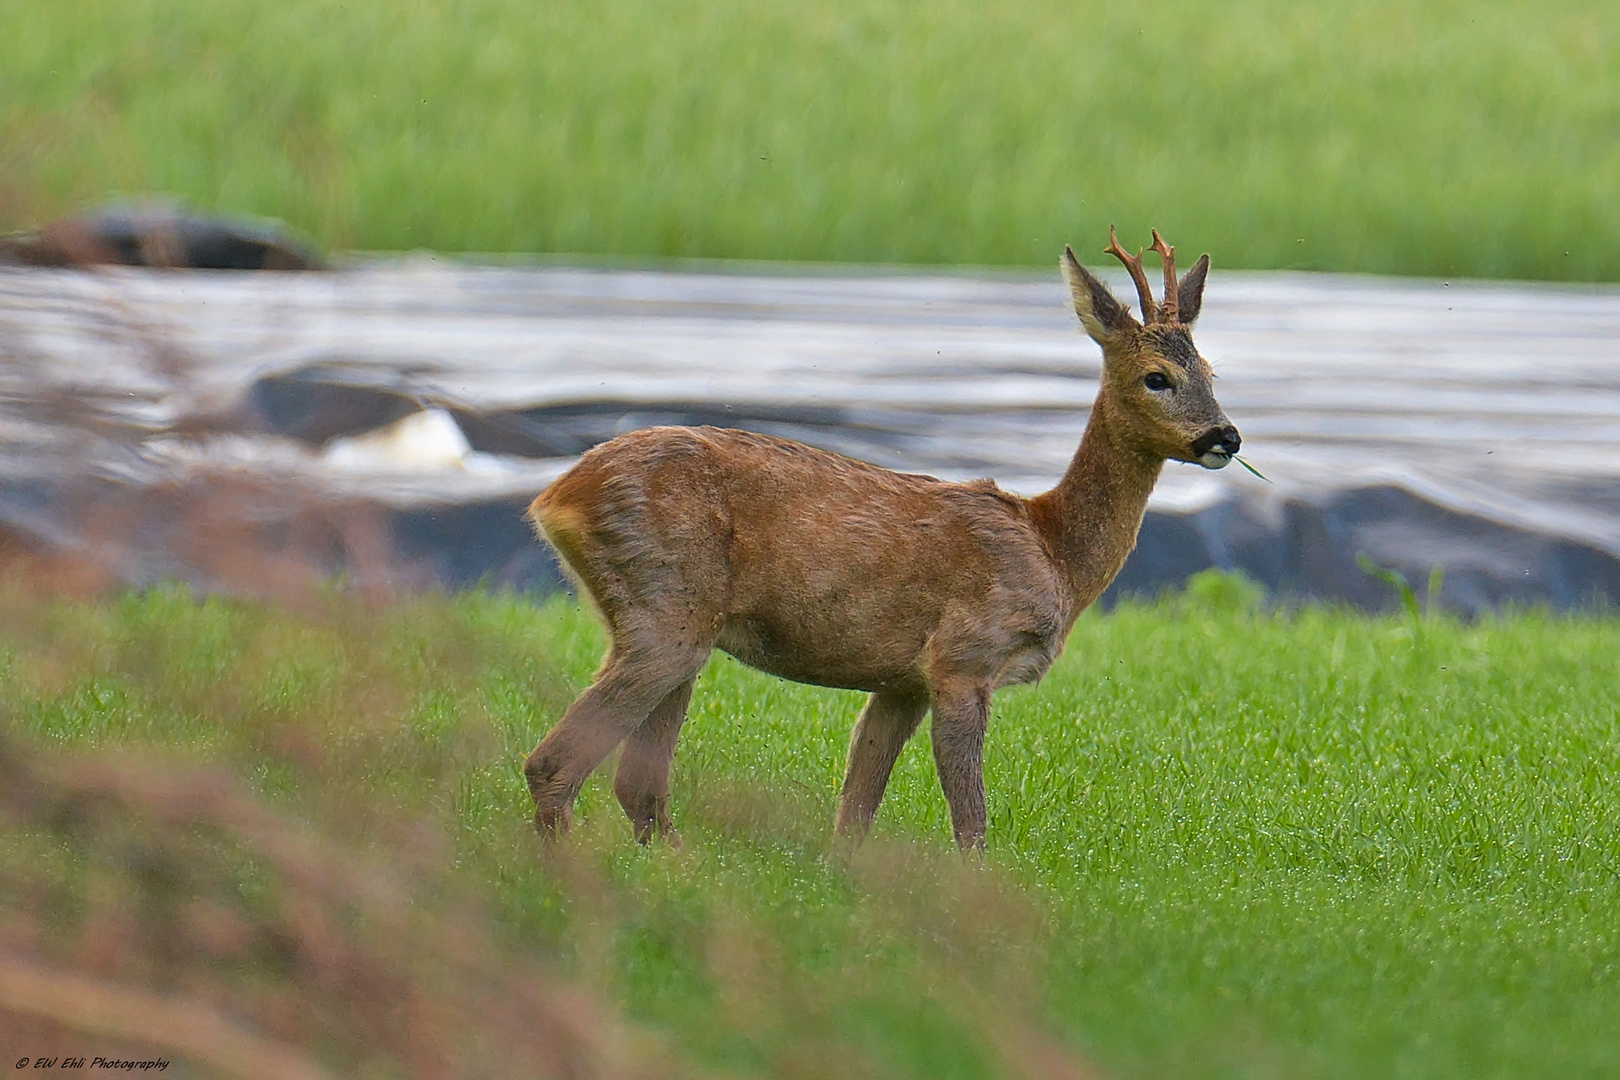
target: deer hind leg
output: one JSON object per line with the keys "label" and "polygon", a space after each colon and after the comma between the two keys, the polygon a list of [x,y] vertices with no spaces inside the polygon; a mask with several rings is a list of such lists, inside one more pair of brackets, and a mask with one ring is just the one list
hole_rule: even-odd
{"label": "deer hind leg", "polygon": [[573,804],[586,778],[622,740],[648,719],[653,710],[680,686],[691,682],[707,655],[709,647],[669,650],[623,649],[615,644],[595,682],[580,695],[525,761],[524,772],[536,806],[535,825],[542,836],[552,837],[569,829]]}
{"label": "deer hind leg", "polygon": [[949,809],[956,841],[963,850],[983,848],[987,821],[982,762],[983,746],[988,720],[989,688],[976,682],[958,681],[936,686],[933,691],[931,736],[938,774]]}
{"label": "deer hind leg", "polygon": [[859,837],[867,832],[881,802],[897,757],[918,726],[928,706],[926,694],[913,690],[885,690],[873,694],[865,706],[852,736],[846,771],[839,802],[836,827],[837,833]]}
{"label": "deer hind leg", "polygon": [[669,776],[671,764],[693,690],[693,680],[688,679],[667,693],[645,720],[628,735],[621,751],[615,777],[615,794],[634,828],[637,843],[645,844],[655,835],[674,838],[669,806],[670,794]]}

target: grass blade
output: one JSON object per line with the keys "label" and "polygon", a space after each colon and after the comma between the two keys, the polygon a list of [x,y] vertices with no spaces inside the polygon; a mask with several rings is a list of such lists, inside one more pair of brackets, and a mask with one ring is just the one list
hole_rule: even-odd
{"label": "grass blade", "polygon": [[1237,462],[1253,475],[1265,482],[1272,483],[1268,478],[1240,455],[1233,455]]}

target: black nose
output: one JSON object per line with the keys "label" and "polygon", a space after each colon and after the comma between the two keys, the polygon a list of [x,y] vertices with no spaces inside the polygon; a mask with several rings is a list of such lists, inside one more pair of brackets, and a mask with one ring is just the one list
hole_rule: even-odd
{"label": "black nose", "polygon": [[1230,425],[1217,428],[1212,428],[1194,441],[1191,448],[1195,457],[1200,457],[1212,451],[1216,451],[1229,455],[1235,455],[1241,447],[1241,437],[1236,428]]}

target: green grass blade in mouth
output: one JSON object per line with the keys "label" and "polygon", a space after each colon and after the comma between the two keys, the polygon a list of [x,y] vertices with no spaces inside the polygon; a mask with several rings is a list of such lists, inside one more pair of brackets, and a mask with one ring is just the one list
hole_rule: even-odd
{"label": "green grass blade in mouth", "polygon": [[1258,478],[1268,483],[1272,483],[1267,477],[1240,455],[1232,455],[1238,463],[1249,472]]}

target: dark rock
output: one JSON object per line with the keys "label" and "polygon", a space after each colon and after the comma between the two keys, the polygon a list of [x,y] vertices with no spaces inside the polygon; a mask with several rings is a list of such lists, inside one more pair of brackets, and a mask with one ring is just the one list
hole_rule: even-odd
{"label": "dark rock", "polygon": [[1106,605],[1128,595],[1150,595],[1179,586],[1195,573],[1211,567],[1244,572],[1281,600],[1340,602],[1368,610],[1393,610],[1401,606],[1398,591],[1359,566],[1359,555],[1402,575],[1421,596],[1435,566],[1444,572],[1439,601],[1447,609],[1472,616],[1509,606],[1547,606],[1558,610],[1620,607],[1620,558],[1595,547],[1440,507],[1402,489],[1390,486],[1345,491],[1325,500],[1288,502],[1277,522],[1267,522],[1240,503],[1225,503],[1193,515],[1150,513],[1144,521],[1137,549],[1103,599]]}
{"label": "dark rock", "polygon": [[379,382],[376,376],[332,366],[318,366],[256,380],[249,389],[246,400],[258,430],[292,437],[319,447],[335,438],[357,434],[389,424],[423,408],[423,403],[389,375]]}
{"label": "dark rock", "polygon": [[37,230],[0,237],[0,260],[47,267],[106,265],[229,270],[318,270],[327,265],[314,249],[274,222],[200,214],[166,204],[120,204],[57,220]]}
{"label": "dark rock", "polygon": [[708,425],[737,428],[804,441],[829,449],[838,449],[828,443],[857,425],[847,409],[836,407],[794,406],[775,407],[758,403],[730,407],[714,402],[664,402],[640,406],[617,400],[560,404],[521,410],[480,413],[458,407],[451,410],[475,451],[537,458],[575,456],[618,435],[641,428],[665,425]]}
{"label": "dark rock", "polygon": [[552,550],[541,542],[523,515],[529,498],[493,500],[406,511],[393,511],[388,522],[395,556],[404,563],[424,569],[438,587],[456,589],[478,586],[519,591],[550,592],[561,586],[561,576]]}
{"label": "dark rock", "polygon": [[292,600],[307,599],[335,578],[364,590],[405,591],[486,587],[547,594],[562,584],[554,558],[522,517],[528,498],[508,498],[403,510],[367,498],[324,499],[299,486],[260,479],[224,477],[191,482],[134,487],[102,479],[74,478],[46,486],[47,504],[40,507],[39,491],[0,482],[0,581],[17,577],[37,583],[45,572],[54,583],[70,573],[76,593],[89,586],[146,585],[165,580],[182,581],[202,591]]}

